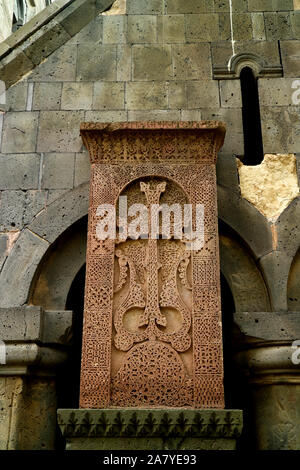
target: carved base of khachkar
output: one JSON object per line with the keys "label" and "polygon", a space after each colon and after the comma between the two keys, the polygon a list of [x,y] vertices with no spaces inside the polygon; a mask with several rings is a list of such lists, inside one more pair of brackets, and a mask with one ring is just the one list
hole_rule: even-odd
{"label": "carved base of khachkar", "polygon": [[59,417],[73,449],[79,432],[81,446],[120,447],[129,445],[141,449],[151,441],[151,448],[165,448],[170,445],[198,448],[202,446],[233,446],[241,423],[239,413],[224,411],[223,364],[216,174],[217,153],[224,141],[225,125],[219,122],[205,122],[118,123],[114,124],[86,123],[81,126],[81,134],[91,158],[91,178],[81,375],[80,396],[80,408],[105,411],[61,411]]}
{"label": "carved base of khachkar", "polygon": [[66,440],[66,450],[236,450],[236,441],[242,432],[242,410],[194,410],[172,409],[152,410],[122,409],[90,410],[71,410],[58,410],[58,422],[62,433]]}

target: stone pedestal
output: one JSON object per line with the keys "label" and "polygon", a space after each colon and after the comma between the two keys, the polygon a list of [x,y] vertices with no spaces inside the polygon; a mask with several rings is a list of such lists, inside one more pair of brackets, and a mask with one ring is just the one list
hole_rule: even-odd
{"label": "stone pedestal", "polygon": [[242,412],[238,410],[183,410],[179,409],[151,410],[120,409],[82,410],[58,410],[58,420],[61,431],[66,440],[66,450],[73,450],[217,450],[235,450],[236,442],[242,431]]}

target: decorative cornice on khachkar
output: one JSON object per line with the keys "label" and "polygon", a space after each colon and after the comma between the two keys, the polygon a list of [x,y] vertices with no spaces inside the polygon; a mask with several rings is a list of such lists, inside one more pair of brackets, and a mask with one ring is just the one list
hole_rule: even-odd
{"label": "decorative cornice on khachkar", "polygon": [[64,437],[70,437],[165,437],[232,438],[236,439],[240,436],[243,424],[242,411],[238,410],[218,410],[217,413],[212,410],[133,410],[124,409],[121,413],[120,410],[74,410],[62,409],[58,411],[58,423]]}
{"label": "decorative cornice on khachkar", "polygon": [[[224,139],[225,125],[217,121],[183,123],[165,122],[106,124],[82,124],[81,134],[90,154],[92,163],[89,219],[80,401],[81,408],[135,407],[140,408],[224,408],[222,334],[217,217],[216,158]],[[196,220],[187,223],[203,235],[203,243],[192,246],[185,236],[175,236],[175,214],[172,229],[166,238],[163,226],[158,228],[157,237],[130,237],[121,217],[119,196],[125,196],[129,209],[139,203],[146,211],[148,234],[153,230],[152,208],[162,205],[170,207],[176,204],[183,213],[189,203],[192,214],[196,214],[199,208],[203,209],[200,229]],[[104,239],[99,236],[99,228],[107,215],[103,209],[116,208],[117,216],[113,221],[113,227],[120,234]],[[126,228],[132,221],[132,213],[126,211]],[[181,216],[180,220],[181,234],[183,226]]]}

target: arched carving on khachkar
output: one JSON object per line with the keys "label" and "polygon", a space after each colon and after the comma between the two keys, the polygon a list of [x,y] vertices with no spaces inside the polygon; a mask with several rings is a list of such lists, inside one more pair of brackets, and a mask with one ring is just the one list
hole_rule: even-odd
{"label": "arched carving on khachkar", "polygon": [[[81,130],[83,140],[90,153],[92,166],[89,217],[86,284],[81,379],[80,406],[84,408],[127,407],[177,407],[224,408],[222,341],[217,214],[217,200],[215,164],[218,151],[224,141],[225,127],[223,123],[208,121],[197,123],[159,123],[83,124]],[[187,240],[175,238],[176,221],[168,237],[130,239],[127,233],[122,232],[114,239],[99,240],[97,228],[104,215],[98,211],[99,205],[111,204],[117,207],[121,196],[125,195],[129,204],[144,204],[148,217],[147,227],[151,232],[153,220],[150,215],[150,207],[164,203],[177,204],[183,209],[185,204],[191,203],[194,215],[198,204],[204,206],[204,246],[189,250]],[[114,224],[122,225],[118,215]]]}

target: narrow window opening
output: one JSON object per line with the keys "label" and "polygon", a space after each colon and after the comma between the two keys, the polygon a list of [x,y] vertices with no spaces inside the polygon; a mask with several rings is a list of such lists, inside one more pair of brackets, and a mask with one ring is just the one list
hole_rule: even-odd
{"label": "narrow window opening", "polygon": [[252,166],[260,164],[264,158],[261,123],[258,88],[257,79],[250,67],[244,67],[241,72],[240,77],[241,84],[242,102],[243,131],[244,133],[244,156],[242,161],[246,165],[252,165]]}

